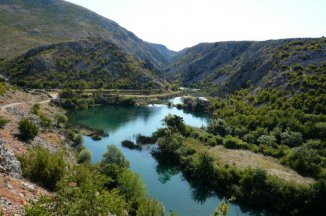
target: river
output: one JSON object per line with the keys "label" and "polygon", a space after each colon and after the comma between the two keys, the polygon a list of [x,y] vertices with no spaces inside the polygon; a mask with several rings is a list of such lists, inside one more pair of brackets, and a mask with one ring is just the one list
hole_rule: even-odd
{"label": "river", "polygon": [[[159,161],[150,154],[155,145],[144,146],[141,150],[133,150],[122,147],[121,142],[125,140],[135,141],[138,134],[149,136],[155,131],[162,126],[162,119],[170,113],[183,117],[186,124],[197,127],[206,126],[210,117],[202,113],[190,113],[163,105],[153,105],[151,106],[137,106],[133,107],[117,106],[108,106],[91,108],[84,110],[76,110],[68,112],[69,119],[72,123],[84,125],[94,128],[102,129],[110,135],[98,141],[96,141],[89,137],[84,137],[84,146],[92,152],[92,159],[94,163],[100,161],[103,154],[106,150],[107,144],[113,144],[119,147],[131,164],[130,169],[141,175],[151,197],[156,198],[164,204],[166,211],[172,210],[177,212],[179,216],[210,216],[220,202],[220,198],[199,186],[186,180],[180,170],[173,165],[163,161]],[[236,204],[230,205],[230,215],[250,215]],[[180,98],[178,98],[171,102],[180,102]]]}

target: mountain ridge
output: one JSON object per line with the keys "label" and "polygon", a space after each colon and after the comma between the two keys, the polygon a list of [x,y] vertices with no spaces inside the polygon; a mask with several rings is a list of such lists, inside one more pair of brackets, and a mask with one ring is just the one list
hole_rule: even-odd
{"label": "mountain ridge", "polygon": [[107,88],[130,89],[163,89],[163,80],[147,67],[146,63],[140,61],[132,55],[128,54],[113,43],[99,38],[90,38],[72,42],[63,42],[35,48],[22,55],[4,63],[0,72],[9,78],[10,82],[23,87],[34,88],[64,88],[68,87],[73,88]]}
{"label": "mountain ridge", "polygon": [[38,0],[34,1],[30,0],[0,0],[0,30],[5,33],[0,38],[4,42],[0,44],[0,58],[6,59],[18,56],[33,48],[49,44],[82,39],[90,36],[95,37],[100,37],[113,42],[130,54],[134,55],[139,59],[145,61],[149,61],[158,68],[164,67],[169,61],[157,50],[144,41],[139,38],[133,33],[125,29],[115,22],[80,6],[61,0]]}

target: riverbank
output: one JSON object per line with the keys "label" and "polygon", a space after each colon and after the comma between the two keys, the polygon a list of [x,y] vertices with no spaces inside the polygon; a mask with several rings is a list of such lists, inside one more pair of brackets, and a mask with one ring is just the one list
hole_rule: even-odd
{"label": "riverbank", "polygon": [[182,171],[191,179],[205,185],[208,188],[228,197],[235,196],[238,201],[254,208],[265,209],[284,214],[297,214],[302,215],[307,214],[320,215],[324,212],[323,208],[325,184],[323,180],[316,181],[311,178],[305,178],[289,168],[284,167],[276,160],[269,157],[247,151],[241,150],[227,149],[222,146],[217,146],[219,139],[211,138],[215,143],[204,141],[205,134],[199,135],[200,130],[186,126],[176,117],[171,116],[164,120],[168,128],[163,128],[154,133],[158,140],[159,151],[155,153],[158,157],[168,158],[178,164]]}
{"label": "riverbank", "polygon": [[[39,116],[32,113],[33,106],[41,101],[39,112],[45,114],[51,121],[53,125],[56,122],[55,117],[56,113],[63,111],[60,108],[49,105],[50,97],[46,94],[42,93],[32,94],[13,89],[9,87],[5,94],[0,96],[1,107],[0,114],[0,118],[8,121],[0,130],[0,142],[1,148],[0,152],[1,156],[0,167],[0,211],[5,215],[24,215],[24,206],[34,200],[38,200],[42,195],[50,195],[51,192],[23,177],[21,164],[17,158],[27,153],[29,148],[40,145],[47,149],[50,152],[56,152],[65,149],[69,159],[74,158],[66,138],[64,133],[60,128],[52,127],[49,129],[42,126]],[[19,139],[19,123],[23,118],[30,119],[38,126],[39,132],[33,140],[27,142]]]}
{"label": "riverbank", "polygon": [[54,103],[59,106],[66,108],[79,109],[84,109],[90,107],[105,105],[125,105],[129,106],[140,105],[144,105],[158,103],[165,103],[166,99],[167,99],[182,95],[183,93],[182,91],[162,92],[148,92],[133,90],[125,91],[127,90],[74,90],[70,89],[60,91],[59,98],[56,100],[54,100]]}
{"label": "riverbank", "polygon": [[[129,169],[129,164],[119,150],[113,146],[107,152],[108,156],[103,158],[103,162],[99,164],[90,164],[91,154],[82,146],[83,139],[78,128],[74,131],[66,125],[67,119],[62,108],[53,105],[49,96],[40,92],[31,94],[12,89],[0,96],[0,100],[7,101],[11,104],[1,104],[0,119],[0,215],[37,215],[41,212],[45,215],[55,214],[76,215],[89,212],[96,215],[117,215],[121,216],[132,215],[142,216],[151,212],[156,216],[164,215],[164,209],[162,204],[148,195],[141,179]],[[24,95],[29,101],[20,101],[21,97],[14,98],[15,95]],[[125,160],[124,164],[112,159],[116,157]],[[96,130],[96,137],[100,132]],[[85,131],[95,131],[89,129]]]}

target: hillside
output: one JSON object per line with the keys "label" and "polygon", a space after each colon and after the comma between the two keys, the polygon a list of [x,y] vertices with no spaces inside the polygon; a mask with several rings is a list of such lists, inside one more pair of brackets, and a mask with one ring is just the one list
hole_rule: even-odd
{"label": "hillside", "polygon": [[[321,78],[318,74],[318,70],[326,61],[326,39],[322,38],[318,39],[296,39],[276,40],[257,42],[250,41],[209,43],[201,44],[185,50],[178,53],[176,61],[169,65],[166,70],[166,74],[171,81],[177,79],[186,84],[193,84],[202,88],[209,86],[210,90],[214,86],[214,93],[218,95],[223,95],[240,89],[249,87],[258,88],[278,87],[282,86],[288,90],[298,89],[302,83],[313,76]],[[319,69],[319,74],[323,71]]]}
{"label": "hillside", "polygon": [[162,89],[163,85],[159,78],[151,71],[147,69],[145,63],[141,62],[134,57],[125,53],[124,51],[112,43],[101,39],[89,38],[90,39],[73,42],[66,42],[45,46],[31,50],[23,55],[5,63],[2,69],[0,69],[1,73],[8,77],[11,83],[24,87],[35,88],[63,88],[67,87],[76,88],[108,88],[131,89]]}
{"label": "hillside", "polygon": [[151,62],[155,67],[160,68],[168,63],[167,58],[149,44],[143,41],[130,32],[123,28],[113,21],[105,18],[91,11],[79,6],[60,0],[0,0],[0,51],[0,61],[6,59],[19,56],[30,49],[49,44],[67,41],[73,41],[85,38],[91,36],[101,37],[107,40],[110,40],[129,53],[135,55],[137,58],[147,62]]}

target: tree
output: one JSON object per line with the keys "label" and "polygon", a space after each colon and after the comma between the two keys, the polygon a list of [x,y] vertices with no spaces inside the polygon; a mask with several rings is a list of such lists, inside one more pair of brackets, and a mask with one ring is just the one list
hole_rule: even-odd
{"label": "tree", "polygon": [[179,132],[184,135],[186,131],[186,126],[182,117],[175,115],[168,114],[163,120],[162,120],[164,124],[168,127],[173,131],[175,132]]}
{"label": "tree", "polygon": [[[147,195],[144,184],[141,179],[139,175],[131,171],[126,169],[119,175],[118,180],[118,187],[122,194],[123,194],[130,205],[129,211],[130,209],[130,211],[138,209],[143,199]],[[131,215],[136,212],[130,212]]]}
{"label": "tree", "polygon": [[20,119],[19,126],[20,136],[22,140],[27,141],[34,139],[38,134],[38,128],[31,120],[27,119],[22,119],[21,121]]}
{"label": "tree", "polygon": [[176,133],[171,133],[170,131],[170,133],[165,135],[165,136],[160,138],[158,142],[158,146],[160,150],[168,155],[172,156],[176,154],[179,149],[182,145],[182,138],[180,134]]}
{"label": "tree", "polygon": [[101,163],[103,165],[108,165],[113,164],[117,165],[122,168],[127,168],[129,167],[129,163],[127,159],[124,156],[120,150],[114,145],[108,145],[107,147],[107,151],[103,156]]}
{"label": "tree", "polygon": [[226,123],[223,119],[217,118],[219,119],[213,119],[213,120],[209,122],[209,124],[207,128],[208,131],[213,134],[216,135],[224,136],[229,134],[230,133],[230,129]]}

